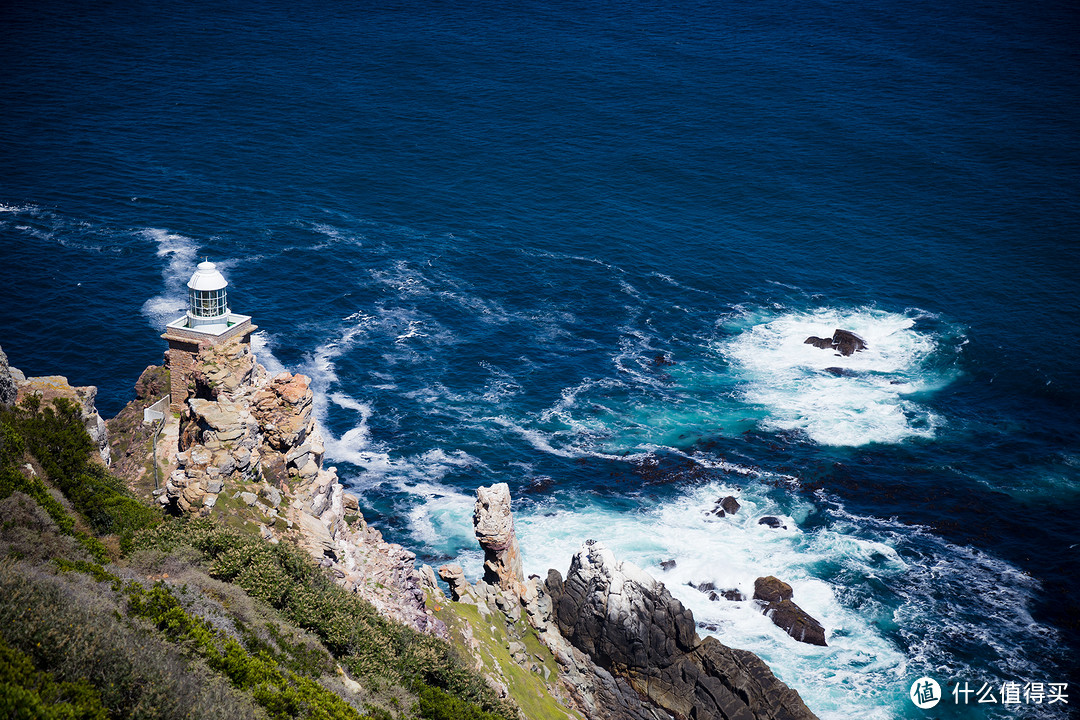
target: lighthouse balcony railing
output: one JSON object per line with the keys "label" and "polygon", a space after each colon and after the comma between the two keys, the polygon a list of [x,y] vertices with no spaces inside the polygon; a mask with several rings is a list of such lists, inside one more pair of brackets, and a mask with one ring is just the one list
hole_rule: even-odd
{"label": "lighthouse balcony railing", "polygon": [[219,325],[207,325],[195,327],[190,327],[188,317],[185,315],[166,325],[165,338],[171,336],[176,339],[185,339],[197,342],[208,340],[215,344],[234,337],[248,334],[258,328],[251,323],[251,316],[230,313],[227,317],[225,322]]}

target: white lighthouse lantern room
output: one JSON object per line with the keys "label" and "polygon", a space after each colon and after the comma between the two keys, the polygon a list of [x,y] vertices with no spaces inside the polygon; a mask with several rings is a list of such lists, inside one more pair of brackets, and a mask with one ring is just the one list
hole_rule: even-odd
{"label": "white lighthouse lantern room", "polygon": [[250,343],[250,335],[259,328],[251,322],[251,317],[234,313],[229,308],[227,293],[228,283],[214,262],[205,261],[200,263],[188,282],[188,305],[186,314],[168,324],[162,338],[168,341],[168,365],[170,370],[171,408],[175,413],[182,408],[188,397],[191,373],[201,347],[216,345],[238,338],[243,343]]}
{"label": "white lighthouse lantern room", "polygon": [[229,312],[227,300],[227,282],[214,263],[206,261],[199,264],[196,271],[187,284],[189,305],[187,314],[188,326],[208,331],[227,328]]}

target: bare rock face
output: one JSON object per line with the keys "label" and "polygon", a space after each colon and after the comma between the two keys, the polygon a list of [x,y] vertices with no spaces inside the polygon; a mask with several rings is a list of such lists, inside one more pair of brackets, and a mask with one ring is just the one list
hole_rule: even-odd
{"label": "bare rock face", "polygon": [[761,660],[751,653],[728,648],[714,638],[698,639],[693,615],[657,581],[631,563],[617,561],[612,552],[599,543],[590,541],[576,554],[565,582],[550,576],[546,588],[554,597],[555,613],[561,634],[605,671],[627,680],[634,690],[680,720],[691,718],[726,718],[730,720],[807,720],[814,717],[797,693],[778,680]]}
{"label": "bare rock face", "polygon": [[247,344],[234,341],[201,349],[192,373],[196,390],[183,407],[177,457],[178,469],[172,473],[158,502],[186,513],[212,514],[220,496],[234,499],[260,524],[260,533],[273,543],[287,538],[306,550],[347,590],[365,598],[383,614],[421,631],[446,637],[447,629],[425,605],[423,578],[415,563],[415,555],[397,544],[385,542],[380,532],[365,523],[357,497],[345,491],[333,467],[323,469],[324,447],[312,416],[313,396],[307,376],[285,372],[271,378],[255,360]]}
{"label": "bare rock face", "polygon": [[266,445],[278,452],[286,452],[303,444],[315,426],[311,417],[313,397],[308,378],[303,375],[283,372],[273,378],[269,385],[257,391],[252,398],[252,410],[264,430]]}
{"label": "bare rock face", "polygon": [[135,385],[136,397],[141,400],[148,400],[160,397],[169,392],[170,387],[168,371],[165,367],[152,365],[143,370]]}
{"label": "bare rock face", "polygon": [[803,344],[810,344],[821,349],[834,349],[844,356],[848,356],[867,347],[865,340],[853,332],[837,328],[831,338],[822,338],[815,336],[808,337]]}
{"label": "bare rock face", "polygon": [[17,382],[18,395],[17,399],[20,403],[25,397],[33,395],[40,397],[43,406],[50,404],[54,399],[63,398],[73,402],[79,410],[85,428],[97,447],[100,459],[107,467],[111,462],[111,451],[108,440],[108,430],[105,422],[98,413],[95,406],[97,386],[71,386],[65,376],[43,376],[26,378]]}
{"label": "bare rock face", "polygon": [[520,597],[525,591],[521,557],[513,521],[509,488],[506,483],[498,483],[491,486],[478,488],[473,520],[476,536],[485,553],[485,569],[484,582],[512,592]]}
{"label": "bare rock face", "polygon": [[792,601],[793,592],[791,586],[773,576],[758,578],[755,582],[754,598],[762,608],[762,612],[768,616],[779,627],[783,629],[797,641],[826,647],[825,631],[821,624]]}
{"label": "bare rock face", "polygon": [[216,346],[208,345],[200,350],[191,376],[195,396],[206,399],[215,399],[222,393],[232,396],[249,384],[260,367],[256,362],[248,344],[237,338]]}
{"label": "bare rock face", "polygon": [[451,564],[440,567],[438,573],[440,578],[447,582],[451,593],[451,598],[455,601],[460,601],[468,590],[469,586],[461,566],[456,564]]}
{"label": "bare rock face", "polygon": [[5,353],[0,348],[0,405],[9,406],[16,404],[18,392],[17,386],[9,367],[7,358]]}

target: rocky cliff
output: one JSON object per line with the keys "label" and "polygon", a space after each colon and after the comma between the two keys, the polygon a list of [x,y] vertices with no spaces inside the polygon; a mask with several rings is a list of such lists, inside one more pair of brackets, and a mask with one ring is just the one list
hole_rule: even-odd
{"label": "rocky cliff", "polygon": [[478,489],[473,528],[485,555],[483,578],[471,585],[458,565],[439,568],[454,601],[445,599],[431,567],[416,568],[414,554],[387,541],[364,521],[357,498],[344,490],[333,467],[323,468],[324,446],[313,416],[313,395],[306,377],[285,372],[272,377],[255,359],[246,343],[233,342],[201,350],[191,377],[191,395],[178,418],[171,419],[176,445],[167,484],[155,493],[160,504],[173,512],[214,516],[227,523],[249,527],[271,542],[289,540],[308,550],[344,588],[365,598],[385,615],[425,632],[457,640],[495,689],[519,702],[529,719],[586,717],[592,720],[648,720],[726,718],[745,720],[805,720],[813,717],[797,694],[777,679],[758,657],[697,635],[693,615],[656,580],[630,563],[619,562],[601,543],[587,543],[574,557],[565,579],[553,569],[546,579],[524,577],[507,484]]}
{"label": "rocky cliff", "polygon": [[357,498],[344,490],[333,467],[323,468],[324,447],[312,415],[313,395],[306,377],[285,372],[272,377],[255,359],[248,344],[236,341],[201,349],[192,376],[193,391],[178,420],[175,466],[157,500],[173,512],[217,516],[228,522],[252,526],[272,543],[287,538],[308,550],[346,589],[366,599],[385,615],[424,632],[445,636],[446,628],[425,605],[421,577],[415,566],[415,555],[396,544],[384,542],[380,532],[365,523]]}
{"label": "rocky cliff", "polygon": [[88,433],[97,446],[100,459],[105,465],[110,465],[111,458],[107,427],[105,422],[98,413],[95,404],[97,393],[97,386],[71,386],[66,377],[60,376],[27,377],[18,369],[9,365],[6,355],[0,349],[0,404],[11,405],[21,402],[27,397],[36,396],[40,398],[43,406],[48,406],[53,399],[61,398],[71,401],[79,408],[84,425]]}
{"label": "rocky cliff", "polygon": [[13,405],[17,400],[17,386],[7,359],[6,355],[0,347],[0,405]]}
{"label": "rocky cliff", "polygon": [[574,557],[566,579],[551,569],[546,580],[523,578],[506,483],[478,489],[473,528],[485,553],[485,578],[470,586],[461,568],[452,564],[439,569],[456,602],[477,606],[485,616],[498,615],[509,623],[525,620],[557,660],[562,693],[577,710],[592,720],[728,719],[733,720],[810,720],[814,717],[796,692],[775,677],[763,661],[750,652],[729,648],[712,637],[698,638],[692,613],[668,592],[663,584],[629,562],[619,562],[602,543],[588,541]]}
{"label": "rocky cliff", "polygon": [[668,592],[664,585],[631,563],[617,561],[613,553],[599,542],[588,541],[574,557],[565,582],[556,573],[550,574],[547,586],[556,608],[555,615],[562,635],[599,665],[617,676],[627,679],[634,690],[678,718],[719,718],[747,720],[807,720],[814,717],[796,693],[779,680],[755,654],[727,647],[712,637],[698,638],[692,613]]}

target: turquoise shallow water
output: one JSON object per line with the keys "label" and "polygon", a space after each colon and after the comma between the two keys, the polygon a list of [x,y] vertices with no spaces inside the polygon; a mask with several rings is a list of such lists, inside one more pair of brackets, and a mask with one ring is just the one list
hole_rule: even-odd
{"label": "turquoise shallow water", "polygon": [[[140,370],[162,356],[161,329],[184,305],[183,284],[203,255],[224,265],[234,310],[254,315],[261,361],[312,375],[331,462],[364,495],[368,519],[434,564],[454,557],[476,575],[480,565],[471,534],[471,493],[479,483],[511,483],[529,572],[563,569],[582,540],[597,536],[662,579],[723,641],[759,652],[824,717],[914,717],[906,688],[924,673],[943,683],[1068,682],[1076,675],[1079,476],[1077,415],[1078,161],[1075,12],[1068,4],[760,3],[607,6],[455,4],[237,4],[227,10],[197,2],[176,6],[133,3],[5,8],[0,26],[0,288],[0,342],[16,366],[99,385],[103,412],[119,410]],[[767,572],[783,576],[831,632],[827,651],[793,644],[747,604],[713,602],[686,584],[709,581],[743,589]],[[1060,703],[956,707],[948,697],[940,717],[1066,717]],[[868,351],[840,359],[801,342],[841,326],[867,337]],[[721,523],[704,515],[721,495],[738,494],[747,512]],[[756,525],[762,514],[784,518],[782,532]]]}

